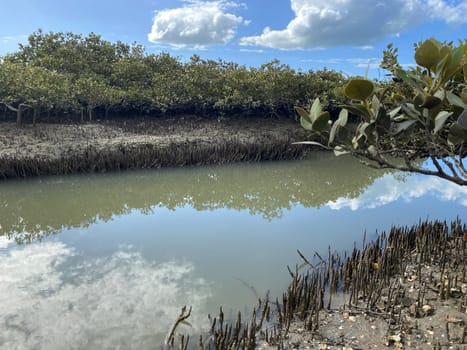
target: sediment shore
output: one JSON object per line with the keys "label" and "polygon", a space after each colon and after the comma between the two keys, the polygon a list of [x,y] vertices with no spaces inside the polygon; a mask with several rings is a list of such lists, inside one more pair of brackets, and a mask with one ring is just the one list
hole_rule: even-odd
{"label": "sediment shore", "polygon": [[[288,268],[292,281],[282,297],[275,300],[261,300],[250,315],[239,314],[236,320],[225,320],[222,309],[217,317],[211,317],[211,328],[198,339],[198,349],[318,349],[322,350],[333,349],[467,349],[467,343],[467,226],[459,220],[450,223],[438,221],[422,222],[412,227],[393,227],[388,234],[383,232],[375,241],[367,243],[342,256],[331,251],[325,256],[303,257],[304,264],[300,267]],[[174,337],[175,332],[170,332],[165,347],[172,349],[180,345],[183,350],[189,347],[187,336]]]}
{"label": "sediment shore", "polygon": [[220,120],[187,116],[185,117],[149,119],[135,119],[79,124],[51,124],[25,125],[19,129],[14,123],[6,122],[0,123],[0,179],[30,176],[113,171],[142,168],[155,168],[171,166],[186,166],[244,161],[285,160],[302,158],[311,148],[292,144],[292,142],[303,140],[310,136],[294,121],[289,119],[248,118]]}

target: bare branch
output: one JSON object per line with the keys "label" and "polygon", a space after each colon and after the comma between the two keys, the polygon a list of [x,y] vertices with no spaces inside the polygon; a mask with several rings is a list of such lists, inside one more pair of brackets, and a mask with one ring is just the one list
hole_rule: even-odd
{"label": "bare branch", "polygon": [[185,315],[186,309],[186,305],[182,307],[181,312],[177,319],[172,327],[171,331],[168,334],[165,340],[165,344],[167,348],[171,349],[174,340],[175,332],[178,326],[183,322],[190,317],[192,309],[191,305],[187,313]]}
{"label": "bare branch", "polygon": [[377,166],[371,165],[371,163],[365,163],[372,167],[382,169],[390,169],[399,170],[399,171],[416,173],[426,175],[435,176],[452,182],[462,186],[467,186],[467,179],[465,179],[455,175],[450,175],[444,172],[436,158],[433,158],[432,160],[437,170],[430,170],[416,166],[406,157],[404,156],[405,166],[396,164],[386,159],[379,156],[372,155],[364,151],[346,148],[351,154],[358,157],[362,162],[362,158],[375,162]]}
{"label": "bare branch", "polygon": [[453,176],[458,177],[459,177],[459,176],[454,167],[452,163],[446,159],[445,158],[441,158],[441,159],[445,165],[449,168]]}
{"label": "bare branch", "polygon": [[0,101],[0,103],[5,105],[8,109],[14,112],[17,112],[18,110],[18,109],[3,101]]}
{"label": "bare branch", "polygon": [[18,112],[18,109],[23,107],[30,108],[34,108],[30,105],[25,103],[20,103],[18,107],[18,108],[13,107],[12,105],[4,101],[0,101],[0,105],[1,104],[5,105],[8,109],[14,112]]}
{"label": "bare branch", "polygon": [[430,157],[432,161],[436,168],[437,168],[438,172],[443,173],[443,171],[439,163],[435,157],[433,156]]}

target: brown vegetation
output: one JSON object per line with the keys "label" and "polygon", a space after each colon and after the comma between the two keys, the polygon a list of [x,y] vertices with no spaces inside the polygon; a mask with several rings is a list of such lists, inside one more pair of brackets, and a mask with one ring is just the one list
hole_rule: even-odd
{"label": "brown vegetation", "polygon": [[291,144],[304,137],[304,132],[298,128],[295,122],[289,120],[271,119],[214,120],[188,116],[183,118],[171,119],[165,118],[83,124],[42,124],[34,127],[29,125],[19,129],[12,123],[0,123],[0,178],[7,178],[85,172],[102,172],[128,169],[225,163],[229,162],[295,159],[303,157],[306,151],[305,147]]}

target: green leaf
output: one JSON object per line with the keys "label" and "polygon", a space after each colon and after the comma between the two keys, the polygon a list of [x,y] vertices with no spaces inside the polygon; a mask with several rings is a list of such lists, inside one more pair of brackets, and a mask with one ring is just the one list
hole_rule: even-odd
{"label": "green leaf", "polygon": [[[449,46],[443,44],[442,46],[438,46],[440,54],[440,57],[443,58],[446,56],[451,54],[451,48],[450,50]],[[436,41],[437,46],[442,44]]]}
{"label": "green leaf", "polygon": [[388,113],[388,114],[391,119],[394,119],[398,114],[401,109],[401,106],[399,106],[395,108]]}
{"label": "green leaf", "polygon": [[365,142],[365,136],[361,134],[354,136],[354,138],[352,140],[352,147],[355,149],[357,149],[361,147]]}
{"label": "green leaf", "polygon": [[454,123],[449,130],[448,139],[452,144],[458,144],[466,142],[467,138],[467,128],[463,128],[462,126],[457,123]]}
{"label": "green leaf", "polygon": [[330,113],[328,112],[323,112],[313,121],[312,126],[313,130],[319,132],[320,132],[325,128],[326,128],[330,119]]}
{"label": "green leaf", "polygon": [[456,145],[464,142],[464,138],[462,137],[457,136],[450,131],[450,133],[448,135],[448,142],[453,145]]}
{"label": "green leaf", "polygon": [[464,110],[459,116],[456,123],[460,125],[463,128],[467,130],[467,108],[464,109]]}
{"label": "green leaf", "polygon": [[371,99],[371,110],[372,110],[374,115],[376,115],[381,107],[382,105],[380,101],[376,95],[373,95]]}
{"label": "green leaf", "polygon": [[344,127],[346,126],[348,119],[348,113],[347,109],[342,109],[339,114],[338,118],[333,124],[330,131],[329,142],[330,145],[334,140],[339,128]]}
{"label": "green leaf", "polygon": [[415,89],[419,89],[420,88],[419,85],[414,79],[413,75],[408,76],[407,72],[400,68],[396,69],[395,70],[395,75],[405,83],[409,85],[413,88]]}
{"label": "green leaf", "polygon": [[436,66],[436,71],[435,69],[436,75],[437,77],[441,77],[446,78],[447,72],[445,68],[450,62],[452,58],[450,53],[447,54],[441,57],[441,59]]}
{"label": "green leaf", "polygon": [[453,114],[452,112],[442,111],[438,113],[438,114],[435,118],[435,124],[433,132],[435,134],[444,127],[445,124],[449,117]]}
{"label": "green leaf", "polygon": [[298,113],[300,117],[310,122],[311,124],[312,120],[310,119],[309,118],[309,114],[304,108],[297,106],[294,107],[294,108],[297,113]]}
{"label": "green leaf", "polygon": [[370,111],[364,106],[359,104],[356,104],[352,105],[346,105],[342,106],[342,107],[350,112],[350,113],[363,118],[364,120],[369,122],[371,120],[371,116]]}
{"label": "green leaf", "polygon": [[461,98],[463,102],[467,104],[467,88],[464,88],[461,94]]}
{"label": "green leaf", "polygon": [[362,123],[358,129],[358,132],[365,137],[366,140],[372,140],[374,137],[373,132],[374,132],[376,127],[375,123],[370,123],[364,122],[366,123]]}
{"label": "green leaf", "polygon": [[301,125],[304,129],[309,131],[313,130],[313,126],[312,123],[311,123],[306,119],[302,117],[301,116],[300,121]]}
{"label": "green leaf", "polygon": [[322,106],[320,102],[319,98],[316,98],[313,103],[310,109],[310,113],[309,113],[312,123],[317,119],[322,112]]}
{"label": "green leaf", "polygon": [[408,129],[418,121],[415,120],[409,120],[399,123],[397,123],[394,131],[394,135],[396,135]]}
{"label": "green leaf", "polygon": [[380,134],[384,134],[388,132],[389,132],[390,127],[391,123],[391,119],[384,108],[385,107],[380,107],[377,114],[376,115],[376,120],[375,120],[378,133]]}
{"label": "green leaf", "polygon": [[429,95],[422,94],[418,94],[414,102],[417,106],[418,107],[430,109],[437,106],[437,105],[441,104],[442,101],[437,97]]}
{"label": "green leaf", "polygon": [[407,120],[407,116],[403,114],[400,114],[393,118],[392,122],[398,122],[396,123],[400,122],[405,121]]}
{"label": "green leaf", "polygon": [[457,47],[452,50],[452,58],[449,69],[456,69],[456,70],[461,67],[458,67],[464,53],[464,48],[461,46]]}
{"label": "green leaf", "polygon": [[463,55],[464,49],[461,45],[459,47],[452,49],[449,48],[448,59],[445,65],[442,78],[443,78],[445,82],[454,77],[454,78],[462,71],[461,60]]}
{"label": "green leaf", "polygon": [[416,110],[415,111],[415,107],[413,104],[407,103],[408,104],[404,105],[401,106],[404,113],[406,113],[408,116],[409,117],[416,120],[420,117]]}
{"label": "green leaf", "polygon": [[429,39],[424,42],[416,49],[415,56],[415,60],[418,65],[426,68],[433,71],[441,59],[440,49],[438,43],[433,39]]}
{"label": "green leaf", "polygon": [[433,96],[434,96],[440,99],[440,100],[444,100],[446,96],[446,92],[442,89],[441,90],[437,90],[434,94]]}
{"label": "green leaf", "polygon": [[395,70],[395,73],[398,78],[402,79],[402,81],[416,90],[419,90],[428,85],[428,84],[424,76],[423,78],[417,75],[417,71],[410,71],[409,73],[402,69],[403,68],[399,68]]}
{"label": "green leaf", "polygon": [[333,151],[335,156],[339,156],[343,155],[350,154],[350,151],[345,150],[342,146],[336,146]]}
{"label": "green leaf", "polygon": [[364,79],[351,79],[346,86],[344,92],[345,96],[353,100],[363,101],[367,99],[374,93],[375,89],[375,85],[370,80]]}
{"label": "green leaf", "polygon": [[460,97],[449,91],[447,93],[447,98],[450,104],[463,108],[466,108],[467,106]]}

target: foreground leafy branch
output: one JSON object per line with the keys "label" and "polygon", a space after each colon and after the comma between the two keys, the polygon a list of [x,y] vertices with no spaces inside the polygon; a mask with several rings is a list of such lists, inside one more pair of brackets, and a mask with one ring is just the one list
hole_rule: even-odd
{"label": "foreground leafy branch", "polygon": [[[319,98],[314,101],[309,111],[299,107],[294,107],[300,118],[301,125],[324,138],[325,142],[305,141],[299,143],[317,145],[334,151],[336,155],[350,154],[358,158],[368,165],[379,168],[389,168],[439,177],[463,186],[467,185],[467,171],[464,162],[467,152],[467,42],[460,42],[457,47],[451,43],[443,44],[433,39],[429,39],[417,46],[415,52],[416,67],[405,70],[397,62],[397,51],[390,44],[384,54],[382,67],[392,72],[394,82],[378,85],[367,79],[351,79],[345,87],[344,94],[351,102],[343,106],[336,121],[331,121],[329,112],[323,111]],[[357,123],[349,123],[350,116],[357,116]],[[423,158],[429,159],[432,164],[421,162]]]}

